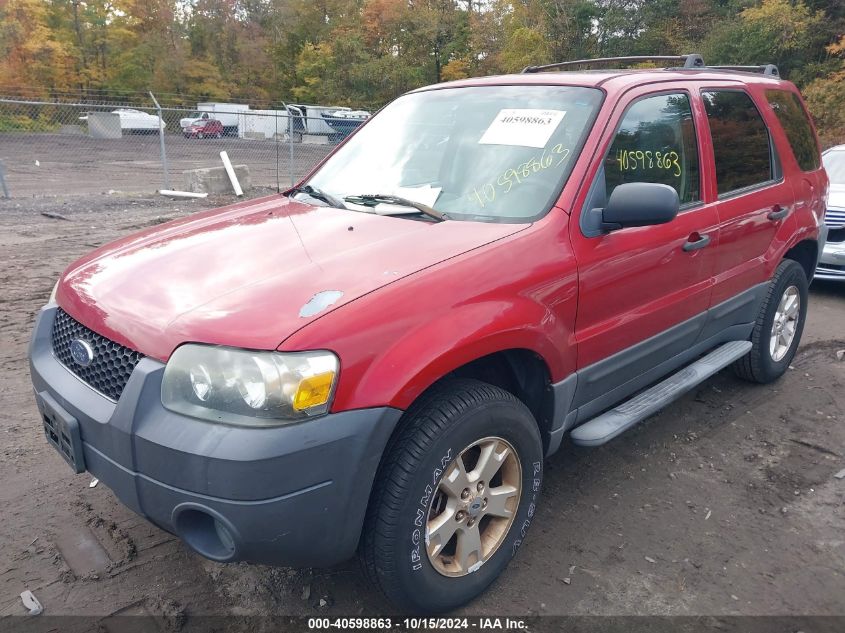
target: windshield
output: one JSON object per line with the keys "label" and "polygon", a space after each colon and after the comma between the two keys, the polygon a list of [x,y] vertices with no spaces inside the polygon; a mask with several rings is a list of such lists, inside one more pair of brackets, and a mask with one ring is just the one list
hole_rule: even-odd
{"label": "windshield", "polygon": [[534,85],[437,89],[406,95],[386,106],[318,170],[307,184],[341,199],[368,194],[397,195],[445,213],[452,219],[507,222],[529,222],[545,214],[551,208],[575,162],[601,102],[602,92],[592,88]]}
{"label": "windshield", "polygon": [[823,164],[828,175],[829,179],[832,184],[845,185],[845,150],[828,151],[822,158]]}

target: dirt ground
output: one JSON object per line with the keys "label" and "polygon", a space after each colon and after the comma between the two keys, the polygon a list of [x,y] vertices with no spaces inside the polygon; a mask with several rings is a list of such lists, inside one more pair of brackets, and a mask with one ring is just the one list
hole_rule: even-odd
{"label": "dirt ground", "polygon": [[[604,447],[588,450],[567,445],[548,462],[542,503],[527,540],[507,572],[487,593],[461,611],[465,614],[666,615],[845,615],[845,480],[833,477],[845,467],[845,361],[836,357],[845,347],[845,285],[814,283],[804,341],[789,373],[773,386],[752,386],[724,371],[658,415]],[[353,562],[327,571],[216,564],[200,558],[175,539],[126,510],[103,483],[90,489],[90,475],[74,475],[43,437],[30,386],[25,352],[35,312],[45,302],[58,273],[76,257],[105,241],[227,200],[185,201],[102,195],[0,201],[0,448],[0,616],[25,613],[18,594],[32,589],[49,615],[74,614],[104,618],[114,613],[165,614],[172,628],[191,627],[200,615],[373,615],[386,609],[381,597],[366,587]],[[68,219],[46,218],[41,212],[59,213]],[[119,630],[105,618],[104,630]]]}
{"label": "dirt ground", "polygon": [[[0,163],[5,171],[7,187],[13,197],[78,194],[97,194],[110,190],[123,193],[154,192],[164,189],[159,137],[155,135],[128,135],[118,139],[94,139],[84,135],[49,133],[12,134],[3,132],[0,136]],[[332,149],[329,145],[294,143],[292,147],[284,141],[256,140],[226,137],[222,139],[186,139],[178,134],[165,134],[170,189],[184,189],[183,171],[211,167],[222,167],[219,151],[226,150],[233,164],[248,165],[252,185],[266,187],[287,186],[292,178],[297,181]]]}

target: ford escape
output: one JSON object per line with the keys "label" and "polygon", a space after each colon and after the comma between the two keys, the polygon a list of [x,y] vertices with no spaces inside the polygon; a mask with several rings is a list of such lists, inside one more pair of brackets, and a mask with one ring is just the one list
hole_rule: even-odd
{"label": "ford escape", "polygon": [[798,91],[773,68],[706,67],[696,54],[669,59],[673,67],[644,70],[571,70],[572,63],[528,68],[521,74],[463,80],[419,89],[398,98],[356,131],[296,186],[282,194],[244,202],[155,227],[100,248],[69,266],[37,319],[30,349],[32,378],[46,436],[76,472],[92,472],[131,508],[212,560],[329,566],[358,554],[370,580],[403,610],[437,612],[456,607],[482,592],[504,569],[528,535],[540,498],[544,461],[566,440],[589,448],[607,442],[721,369],[731,365],[742,379],[765,383],[781,377],[797,350],[808,306],[807,290],[825,240],[824,216],[828,187],[815,133]]}

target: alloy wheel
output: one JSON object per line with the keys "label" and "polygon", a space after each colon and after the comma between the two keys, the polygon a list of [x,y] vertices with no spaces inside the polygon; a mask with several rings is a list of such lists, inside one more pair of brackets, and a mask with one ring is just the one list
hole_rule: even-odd
{"label": "alloy wheel", "polygon": [[497,552],[509,531],[514,520],[522,492],[522,472],[518,455],[510,443],[500,437],[486,437],[468,446],[446,467],[430,503],[427,519],[426,534],[427,553],[432,566],[442,575],[454,577],[464,576],[477,570]]}
{"label": "alloy wheel", "polygon": [[795,337],[798,321],[800,316],[801,302],[799,291],[796,286],[792,285],[785,289],[775,313],[770,338],[769,350],[772,358],[775,362],[779,362],[785,357],[791,346]]}

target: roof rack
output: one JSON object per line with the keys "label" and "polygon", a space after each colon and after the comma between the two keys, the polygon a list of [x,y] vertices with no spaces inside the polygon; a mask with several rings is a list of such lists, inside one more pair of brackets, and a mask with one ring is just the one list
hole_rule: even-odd
{"label": "roof rack", "polygon": [[635,63],[654,61],[668,61],[681,63],[683,68],[687,69],[704,67],[704,61],[700,54],[688,54],[677,56],[633,56],[598,58],[588,59],[560,62],[537,66],[529,66],[522,70],[522,73],[534,73],[548,70],[564,68],[574,66],[584,66],[595,65],[612,62]]}
{"label": "roof rack", "polygon": [[598,58],[567,61],[535,66],[529,66],[523,69],[521,73],[536,73],[548,70],[562,69],[577,66],[594,66],[614,62],[627,64],[657,61],[679,62],[681,66],[666,68],[666,70],[690,69],[731,71],[761,73],[767,76],[780,77],[777,66],[770,64],[755,66],[727,65],[706,66],[701,55],[696,53],[675,56],[633,56]]}
{"label": "roof rack", "polygon": [[732,65],[707,66],[706,69],[722,70],[744,72],[761,73],[767,76],[779,77],[779,71],[776,65],[772,64],[767,64],[763,65],[752,66]]}

